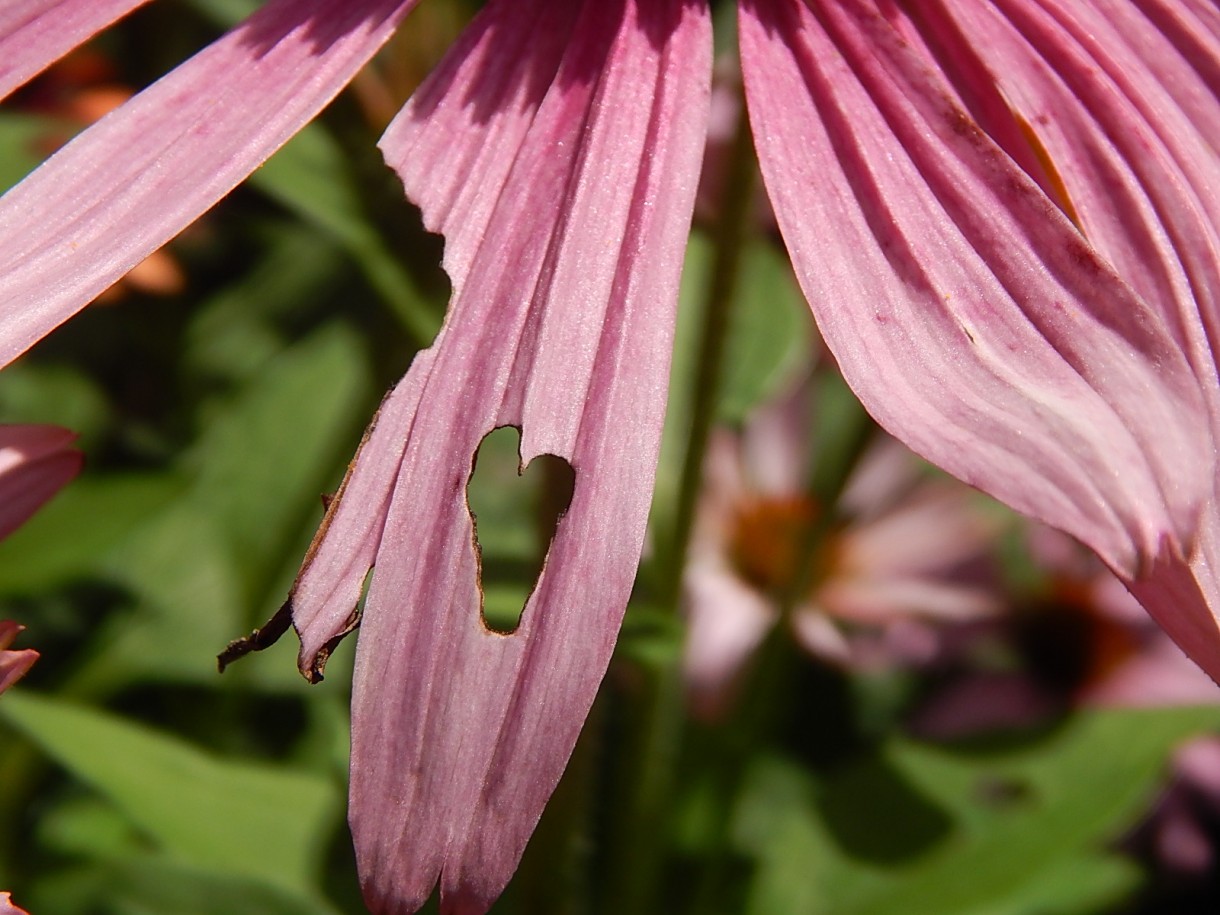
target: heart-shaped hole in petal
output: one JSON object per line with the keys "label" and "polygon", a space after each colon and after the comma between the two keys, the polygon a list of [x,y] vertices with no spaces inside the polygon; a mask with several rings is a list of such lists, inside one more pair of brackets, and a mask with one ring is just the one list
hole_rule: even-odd
{"label": "heart-shaped hole in petal", "polygon": [[467,504],[473,521],[475,549],[480,558],[479,584],[482,597],[482,617],[485,627],[500,634],[511,634],[518,628],[524,607],[537,582],[560,519],[570,504],[575,484],[575,471],[566,459],[550,454],[538,455],[523,471],[520,466],[520,432],[516,427],[499,427],[485,436],[476,452],[466,492]]}

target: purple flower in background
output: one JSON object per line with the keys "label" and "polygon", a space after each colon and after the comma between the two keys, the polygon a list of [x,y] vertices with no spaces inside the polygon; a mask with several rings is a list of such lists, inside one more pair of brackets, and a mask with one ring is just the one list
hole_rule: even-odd
{"label": "purple flower in background", "polygon": [[865,454],[836,506],[818,506],[807,492],[812,473],[811,385],[803,382],[786,396],[755,411],[739,434],[722,428],[713,434],[705,461],[704,484],[684,578],[684,605],[689,624],[683,668],[694,711],[707,718],[719,715],[731,699],[735,680],[769,630],[783,619],[803,649],[832,664],[855,669],[878,669],[917,660],[935,638],[932,625],[991,617],[1002,607],[996,581],[984,573],[1001,526],[975,493],[955,481],[926,478],[916,457],[890,438],[881,439]]}
{"label": "purple flower in background", "polygon": [[1174,754],[1172,762],[1173,779],[1144,824],[1140,826],[1126,844],[1151,859],[1161,880],[1177,889],[1205,888],[1215,880],[1220,859],[1220,846],[1217,842],[1216,825],[1220,820],[1220,737],[1200,737],[1179,748]]}
{"label": "purple flower in background", "polygon": [[1077,708],[1151,708],[1220,703],[1220,690],[1147,615],[1115,577],[1076,542],[1056,531],[1035,523],[1027,527],[1027,546],[1040,574],[1003,614],[947,631],[932,665],[938,681],[914,715],[911,724],[917,734],[932,739],[955,739],[993,730],[1031,728]]}
{"label": "purple flower in background", "polygon": [[[706,128],[712,51],[706,0],[492,0],[387,131],[380,146],[432,230],[442,233],[454,294],[444,329],[384,403],[309,554],[290,601],[305,673],[317,677],[330,647],[357,624],[354,610],[367,569],[376,563],[358,648],[353,714],[351,817],[367,901],[379,913],[417,908],[439,878],[446,911],[483,911],[504,886],[561,771],[606,667],[641,550],[662,418],[676,290]],[[849,384],[885,428],[929,460],[1094,548],[1201,667],[1220,676],[1214,441],[1220,410],[1212,334],[1218,333],[1220,165],[1220,13],[1207,0],[739,0],[741,62],[749,114],[768,194],[804,292]],[[234,187],[332,99],[413,8],[414,0],[272,0],[251,18],[84,133],[0,201],[0,350],[6,363],[69,317]],[[502,424],[522,427],[522,460],[553,452],[575,468],[575,493],[516,634],[501,636],[483,628],[465,484],[481,437]],[[141,2],[137,0],[15,0],[0,11],[0,95]]]}

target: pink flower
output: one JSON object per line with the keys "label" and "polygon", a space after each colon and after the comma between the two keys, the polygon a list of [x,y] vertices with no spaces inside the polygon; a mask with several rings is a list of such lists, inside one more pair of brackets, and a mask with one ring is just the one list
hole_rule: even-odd
{"label": "pink flower", "polygon": [[[83,459],[81,453],[70,447],[76,436],[68,430],[52,426],[30,425],[0,425],[0,538],[8,536],[79,472]],[[39,656],[35,650],[9,650],[9,646],[24,627],[10,621],[0,620],[0,693],[23,676]]]}
{"label": "pink flower", "polygon": [[0,694],[24,676],[39,657],[38,652],[31,649],[17,650],[10,650],[9,646],[24,627],[12,621],[0,620]]}
{"label": "pink flower", "polygon": [[[416,908],[438,878],[448,911],[482,911],[503,887],[566,760],[609,657],[641,548],[663,408],[674,299],[707,122],[711,22],[705,0],[493,0],[386,132],[380,146],[432,230],[443,233],[454,294],[445,329],[386,400],[308,557],[290,601],[304,672],[317,677],[330,646],[357,624],[354,609],[367,568],[376,563],[358,654],[353,714],[352,820],[368,902],[380,912]],[[1211,335],[1217,331],[1220,21],[1206,0],[942,0],[905,5],[865,0],[740,0],[741,61],[749,113],[768,193],[804,291],[848,382],[888,431],[955,475],[1086,542],[1124,579],[1196,662],[1220,676],[1219,604],[1214,431],[1220,405]],[[249,20],[82,134],[0,202],[0,359],[11,360],[206,210],[322,108],[404,19],[416,0],[271,0]],[[523,460],[551,451],[576,469],[575,493],[517,633],[504,637],[484,630],[464,484],[481,437],[500,424],[523,427]],[[0,95],[134,6],[140,0],[15,0],[0,13]]]}
{"label": "pink flower", "polygon": [[11,900],[11,894],[7,892],[0,892],[0,915],[29,915],[26,911],[13,904]]}
{"label": "pink flower", "polygon": [[70,447],[76,437],[74,432],[59,427],[42,425],[0,425],[0,538],[8,536],[79,472],[83,459],[80,452]]}
{"label": "pink flower", "polygon": [[1215,878],[1217,865],[1220,861],[1220,850],[1217,846],[1214,824],[1220,816],[1220,737],[1199,737],[1178,748],[1173,757],[1173,779],[1145,822],[1136,831],[1129,844],[1148,855],[1177,889],[1188,888],[1205,889]]}
{"label": "pink flower", "polygon": [[[689,623],[684,663],[687,684],[696,713],[712,718],[724,710],[739,672],[768,631],[785,614],[796,640],[810,653],[835,665],[876,669],[918,660],[923,647],[936,639],[928,626],[988,617],[1001,608],[997,594],[978,575],[999,531],[995,516],[983,512],[976,495],[954,481],[920,479],[918,459],[891,439],[880,440],[864,457],[837,506],[819,507],[808,494],[811,452],[809,386],[803,383],[781,400],[759,409],[739,434],[719,429],[710,441],[702,495],[684,579],[684,604]],[[833,511],[838,518],[819,535],[814,534],[826,511]]]}
{"label": "pink flower", "polygon": [[1032,524],[1028,536],[1030,552],[1044,576],[1028,594],[1016,596],[1009,611],[986,623],[965,627],[948,637],[938,662],[945,677],[916,714],[911,725],[919,734],[940,739],[957,738],[988,730],[1031,727],[1077,707],[1163,707],[1220,703],[1215,684],[1153,623],[1119,581],[1081,546],[1055,530]]}

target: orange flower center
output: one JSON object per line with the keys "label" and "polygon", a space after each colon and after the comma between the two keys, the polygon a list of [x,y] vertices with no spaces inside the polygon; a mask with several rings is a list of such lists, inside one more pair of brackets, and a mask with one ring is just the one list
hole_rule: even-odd
{"label": "orange flower center", "polygon": [[792,596],[812,580],[811,569],[816,559],[814,525],[818,518],[817,507],[811,499],[801,496],[757,499],[740,507],[737,512],[729,546],[732,564],[742,578],[762,591],[773,595]]}

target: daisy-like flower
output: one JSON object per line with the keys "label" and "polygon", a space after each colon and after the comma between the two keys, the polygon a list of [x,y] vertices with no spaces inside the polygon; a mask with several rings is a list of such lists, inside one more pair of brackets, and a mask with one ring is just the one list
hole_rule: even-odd
{"label": "daisy-like flower", "polygon": [[[302,641],[301,669],[316,677],[329,647],[356,624],[354,610],[367,569],[376,563],[358,648],[353,714],[351,816],[367,900],[379,912],[414,909],[439,879],[448,911],[483,911],[505,884],[570,751],[609,658],[641,548],[663,410],[676,287],[707,123],[711,40],[707,0],[492,0],[385,133],[380,146],[432,230],[442,233],[454,292],[445,328],[384,403],[306,561],[288,608]],[[1215,489],[1217,244],[1220,128],[1220,14],[1208,0],[739,0],[740,54],[749,115],[768,194],[806,297],[849,383],[881,424],[927,459],[1088,544],[1123,578],[1195,661],[1220,676]],[[406,17],[416,0],[271,0],[247,21],[85,132],[0,201],[0,358],[9,361],[79,309],[230,190],[330,100]],[[521,426],[523,459],[554,452],[575,468],[575,492],[516,633],[504,636],[483,628],[465,481],[481,437],[497,425]],[[135,6],[140,0],[14,0],[0,12],[0,95]]]}
{"label": "daisy-like flower", "polygon": [[985,618],[1002,607],[996,591],[980,575],[999,530],[996,516],[983,511],[976,495],[956,482],[926,478],[913,454],[887,437],[870,448],[835,506],[819,506],[807,492],[811,476],[810,387],[803,382],[784,398],[757,410],[740,432],[718,429],[709,443],[702,494],[684,578],[684,603],[689,625],[684,659],[685,677],[695,712],[713,718],[723,711],[741,671],[770,628],[784,617],[798,643],[812,655],[837,666],[870,670],[919,659],[906,656],[934,638],[934,624]]}

